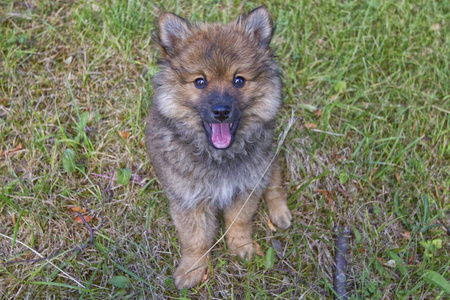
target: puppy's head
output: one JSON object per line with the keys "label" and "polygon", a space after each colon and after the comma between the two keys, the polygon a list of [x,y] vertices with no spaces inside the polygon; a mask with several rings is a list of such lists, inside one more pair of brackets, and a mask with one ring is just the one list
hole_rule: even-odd
{"label": "puppy's head", "polygon": [[162,49],[160,61],[161,72],[155,76],[156,91],[155,104],[162,114],[172,121],[177,120],[181,126],[194,131],[203,131],[209,144],[216,149],[226,149],[232,146],[235,139],[239,138],[241,132],[253,126],[263,124],[274,119],[281,102],[280,90],[281,84],[276,64],[273,59],[273,54],[269,46],[273,31],[273,24],[269,13],[263,6],[240,18],[235,23],[225,24],[191,24],[183,18],[171,13],[164,13],[159,20],[158,42]]}

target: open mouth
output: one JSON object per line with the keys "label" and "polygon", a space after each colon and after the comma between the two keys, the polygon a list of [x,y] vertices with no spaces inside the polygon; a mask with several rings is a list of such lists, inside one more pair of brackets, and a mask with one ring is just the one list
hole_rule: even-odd
{"label": "open mouth", "polygon": [[228,148],[230,146],[235,130],[235,123],[210,123],[204,122],[204,126],[208,136],[211,142],[215,148],[222,149]]}

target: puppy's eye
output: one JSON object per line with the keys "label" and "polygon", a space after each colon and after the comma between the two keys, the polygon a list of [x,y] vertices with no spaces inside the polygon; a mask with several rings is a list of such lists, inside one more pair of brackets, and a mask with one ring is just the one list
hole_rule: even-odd
{"label": "puppy's eye", "polygon": [[245,83],[245,79],[243,77],[239,76],[238,76],[236,77],[235,77],[233,81],[233,85],[238,88],[239,88],[243,87]]}
{"label": "puppy's eye", "polygon": [[201,89],[205,88],[207,86],[207,82],[206,79],[202,78],[197,78],[196,80],[195,78],[194,84],[196,88]]}

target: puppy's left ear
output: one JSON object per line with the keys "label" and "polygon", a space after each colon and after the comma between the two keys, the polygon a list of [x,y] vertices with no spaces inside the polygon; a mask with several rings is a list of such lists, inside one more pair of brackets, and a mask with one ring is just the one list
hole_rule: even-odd
{"label": "puppy's left ear", "polygon": [[262,6],[257,8],[252,11],[246,16],[239,19],[238,23],[242,25],[247,33],[255,39],[261,46],[266,47],[268,46],[271,40],[273,33],[273,21],[269,12],[265,7],[266,6]]}

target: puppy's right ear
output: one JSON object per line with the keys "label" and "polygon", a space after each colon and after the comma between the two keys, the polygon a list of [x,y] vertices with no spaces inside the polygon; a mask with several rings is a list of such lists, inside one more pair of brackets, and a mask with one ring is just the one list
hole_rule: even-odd
{"label": "puppy's right ear", "polygon": [[268,46],[271,40],[273,33],[273,21],[269,12],[265,7],[266,6],[262,6],[257,8],[250,12],[247,16],[239,18],[238,23],[244,27],[246,32],[258,42],[261,46],[266,47]]}
{"label": "puppy's right ear", "polygon": [[190,32],[190,24],[184,19],[175,14],[166,12],[161,15],[158,20],[159,28],[158,34],[159,42],[161,46],[170,57],[177,52],[176,51],[182,41],[189,36]]}

